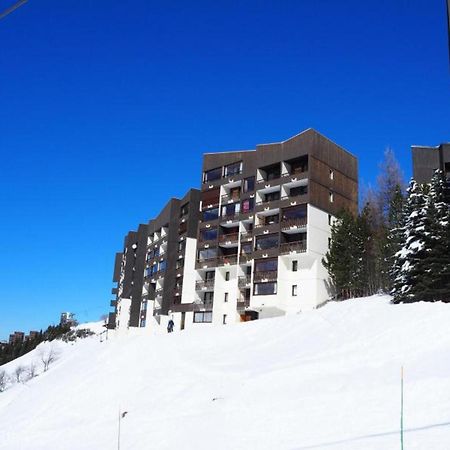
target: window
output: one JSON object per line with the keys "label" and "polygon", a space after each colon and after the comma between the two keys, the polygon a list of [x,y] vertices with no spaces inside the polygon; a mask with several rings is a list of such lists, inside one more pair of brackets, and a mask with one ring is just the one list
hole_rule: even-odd
{"label": "window", "polygon": [[278,264],[277,258],[272,258],[274,259],[264,259],[256,260],[255,263],[255,272],[258,272],[277,271],[277,262]]}
{"label": "window", "polygon": [[231,188],[229,193],[228,196],[230,199],[234,201],[239,200],[240,196],[240,187],[235,187],[237,188]]}
{"label": "window", "polygon": [[239,162],[231,164],[225,166],[225,176],[230,176],[234,175],[239,174],[242,172],[242,162]]}
{"label": "window", "polygon": [[205,281],[214,280],[215,276],[215,271],[209,271],[205,273]]}
{"label": "window", "polygon": [[214,220],[218,218],[219,214],[219,209],[217,208],[212,208],[203,211],[203,220],[204,222]]}
{"label": "window", "polygon": [[218,168],[213,169],[204,172],[203,181],[204,183],[212,181],[222,178],[222,167],[220,167]]}
{"label": "window", "polygon": [[234,204],[230,204],[222,206],[222,209],[221,214],[223,217],[230,216],[234,216],[234,215],[239,213],[240,211],[240,203],[232,203]]}
{"label": "window", "polygon": [[205,292],[204,294],[203,301],[205,305],[210,305],[214,302],[213,301],[214,292]]}
{"label": "window", "polygon": [[264,201],[266,202],[275,201],[280,199],[280,191],[274,191],[276,192],[272,192],[265,194]]}
{"label": "window", "polygon": [[248,254],[252,253],[252,244],[250,243],[243,243],[245,244],[241,244],[241,255]]}
{"label": "window", "polygon": [[297,260],[293,260],[292,263],[292,271],[294,272],[298,271],[298,262]]}
{"label": "window", "polygon": [[334,194],[331,192],[329,192],[329,199],[330,203],[333,203],[334,201]]}
{"label": "window", "polygon": [[217,228],[204,228],[206,229],[201,229],[200,234],[200,240],[203,241],[207,241],[216,240],[217,238],[218,233]]}
{"label": "window", "polygon": [[245,213],[252,211],[254,206],[254,198],[250,198],[242,201],[242,212]]}
{"label": "window", "polygon": [[206,311],[202,312],[194,312],[194,317],[193,322],[196,323],[211,323],[212,321],[212,311]]}
{"label": "window", "polygon": [[225,273],[225,281],[229,281],[230,279],[230,272],[228,271],[226,272]]}
{"label": "window", "polygon": [[263,216],[263,224],[267,226],[268,225],[276,223],[279,223],[279,214],[275,214],[273,215],[267,216]]}
{"label": "window", "polygon": [[271,234],[269,235],[265,235],[256,237],[255,249],[258,250],[264,250],[268,249],[277,248],[279,244],[279,238],[278,234]]}
{"label": "window", "polygon": [[227,316],[225,313],[223,316],[223,324],[225,325],[226,324]]}
{"label": "window", "polygon": [[307,209],[306,205],[301,205],[297,206],[283,209],[282,214],[283,220],[295,219],[300,218],[306,218],[307,213]]}
{"label": "window", "polygon": [[298,187],[291,188],[290,191],[289,195],[293,197],[297,196],[306,195],[308,191],[308,186],[296,186]]}
{"label": "window", "polygon": [[228,299],[229,295],[227,291],[224,295],[224,302],[228,302]]}
{"label": "window", "polygon": [[334,171],[330,169],[329,172],[329,176],[330,180],[334,180]]}
{"label": "window", "polygon": [[185,249],[186,245],[186,241],[184,240],[178,242],[178,252],[183,252]]}
{"label": "window", "polygon": [[161,272],[165,272],[167,265],[167,264],[166,260],[163,260],[159,262],[159,271]]}
{"label": "window", "polygon": [[254,295],[273,295],[277,293],[277,283],[275,282],[268,282],[264,283],[255,283],[254,286]]}
{"label": "window", "polygon": [[184,267],[184,259],[180,259],[176,261],[176,269],[180,269]]}
{"label": "window", "polygon": [[189,210],[189,204],[187,203],[183,205],[180,209],[180,217],[182,217],[188,214]]}
{"label": "window", "polygon": [[291,295],[293,296],[297,296],[297,285],[292,285],[292,290]]}
{"label": "window", "polygon": [[281,172],[281,163],[277,163],[270,166],[267,166],[259,169],[262,173],[264,180],[268,181],[280,178]]}
{"label": "window", "polygon": [[331,238],[328,238],[328,248],[331,248]]}
{"label": "window", "polygon": [[332,223],[332,217],[329,213],[328,216],[328,225],[330,225],[331,227]]}
{"label": "window", "polygon": [[253,176],[244,179],[244,192],[254,191],[255,187],[255,177]]}
{"label": "window", "polygon": [[217,256],[217,248],[209,248],[207,249],[203,249],[198,251],[198,261],[204,261],[210,259],[216,258]]}

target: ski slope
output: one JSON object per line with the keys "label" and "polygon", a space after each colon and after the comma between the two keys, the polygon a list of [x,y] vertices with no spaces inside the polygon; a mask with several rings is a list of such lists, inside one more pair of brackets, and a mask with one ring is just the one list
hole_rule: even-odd
{"label": "ski slope", "polygon": [[[272,449],[381,450],[400,449],[400,369],[404,365],[405,381],[405,449],[450,450],[450,304],[432,304],[390,305],[388,297],[377,296],[331,304],[310,313],[214,328],[204,325],[188,331],[149,335],[138,329],[119,336],[111,332],[107,342],[94,337],[68,344],[58,343],[59,359],[44,373],[24,384],[17,384],[0,394],[0,450],[109,450],[118,448],[118,411],[128,412],[121,421],[120,450],[176,449]],[[1,368],[11,373],[18,364],[26,365],[37,358],[37,350]]]}

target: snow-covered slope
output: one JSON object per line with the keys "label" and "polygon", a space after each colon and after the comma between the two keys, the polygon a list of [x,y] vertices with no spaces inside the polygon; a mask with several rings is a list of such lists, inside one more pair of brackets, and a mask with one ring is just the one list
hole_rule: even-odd
{"label": "snow-covered slope", "polygon": [[[15,450],[97,450],[117,448],[118,420],[119,408],[127,413],[121,422],[121,449],[311,449],[387,450],[400,448],[400,367],[405,366],[405,448],[427,450],[450,449],[450,305],[434,304],[390,305],[386,296],[365,299],[329,304],[319,310],[300,315],[214,328],[202,328],[170,334],[148,336],[137,333],[112,337],[105,343],[95,336],[72,344],[60,344],[60,357],[49,370],[25,384],[16,385],[0,394],[0,449]],[[27,364],[36,356],[34,352],[3,367],[11,373],[17,364]]]}

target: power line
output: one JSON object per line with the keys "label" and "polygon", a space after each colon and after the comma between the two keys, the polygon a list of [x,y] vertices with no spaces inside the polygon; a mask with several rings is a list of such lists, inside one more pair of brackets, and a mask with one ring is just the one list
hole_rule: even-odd
{"label": "power line", "polygon": [[2,19],[11,13],[24,4],[28,2],[28,0],[20,0],[5,10],[1,13],[0,14],[0,19]]}

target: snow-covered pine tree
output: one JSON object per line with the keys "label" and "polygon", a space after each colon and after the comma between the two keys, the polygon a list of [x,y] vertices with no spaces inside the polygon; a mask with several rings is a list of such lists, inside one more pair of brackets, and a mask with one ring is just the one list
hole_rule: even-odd
{"label": "snow-covered pine tree", "polygon": [[399,231],[399,236],[402,244],[400,250],[395,254],[393,266],[391,270],[391,274],[393,279],[393,287],[391,292],[394,298],[392,302],[397,303],[418,301],[416,285],[417,287],[419,280],[424,274],[425,267],[423,263],[425,252],[425,241],[426,195],[422,186],[412,179],[409,185],[407,199],[405,207],[404,225]]}
{"label": "snow-covered pine tree", "polygon": [[437,170],[434,175],[429,186],[426,202],[425,232],[424,245],[425,257],[423,261],[424,271],[423,276],[419,276],[417,285],[415,288],[417,299],[423,301],[443,301],[450,302],[450,211],[449,206],[445,201],[445,180],[442,171]]}

